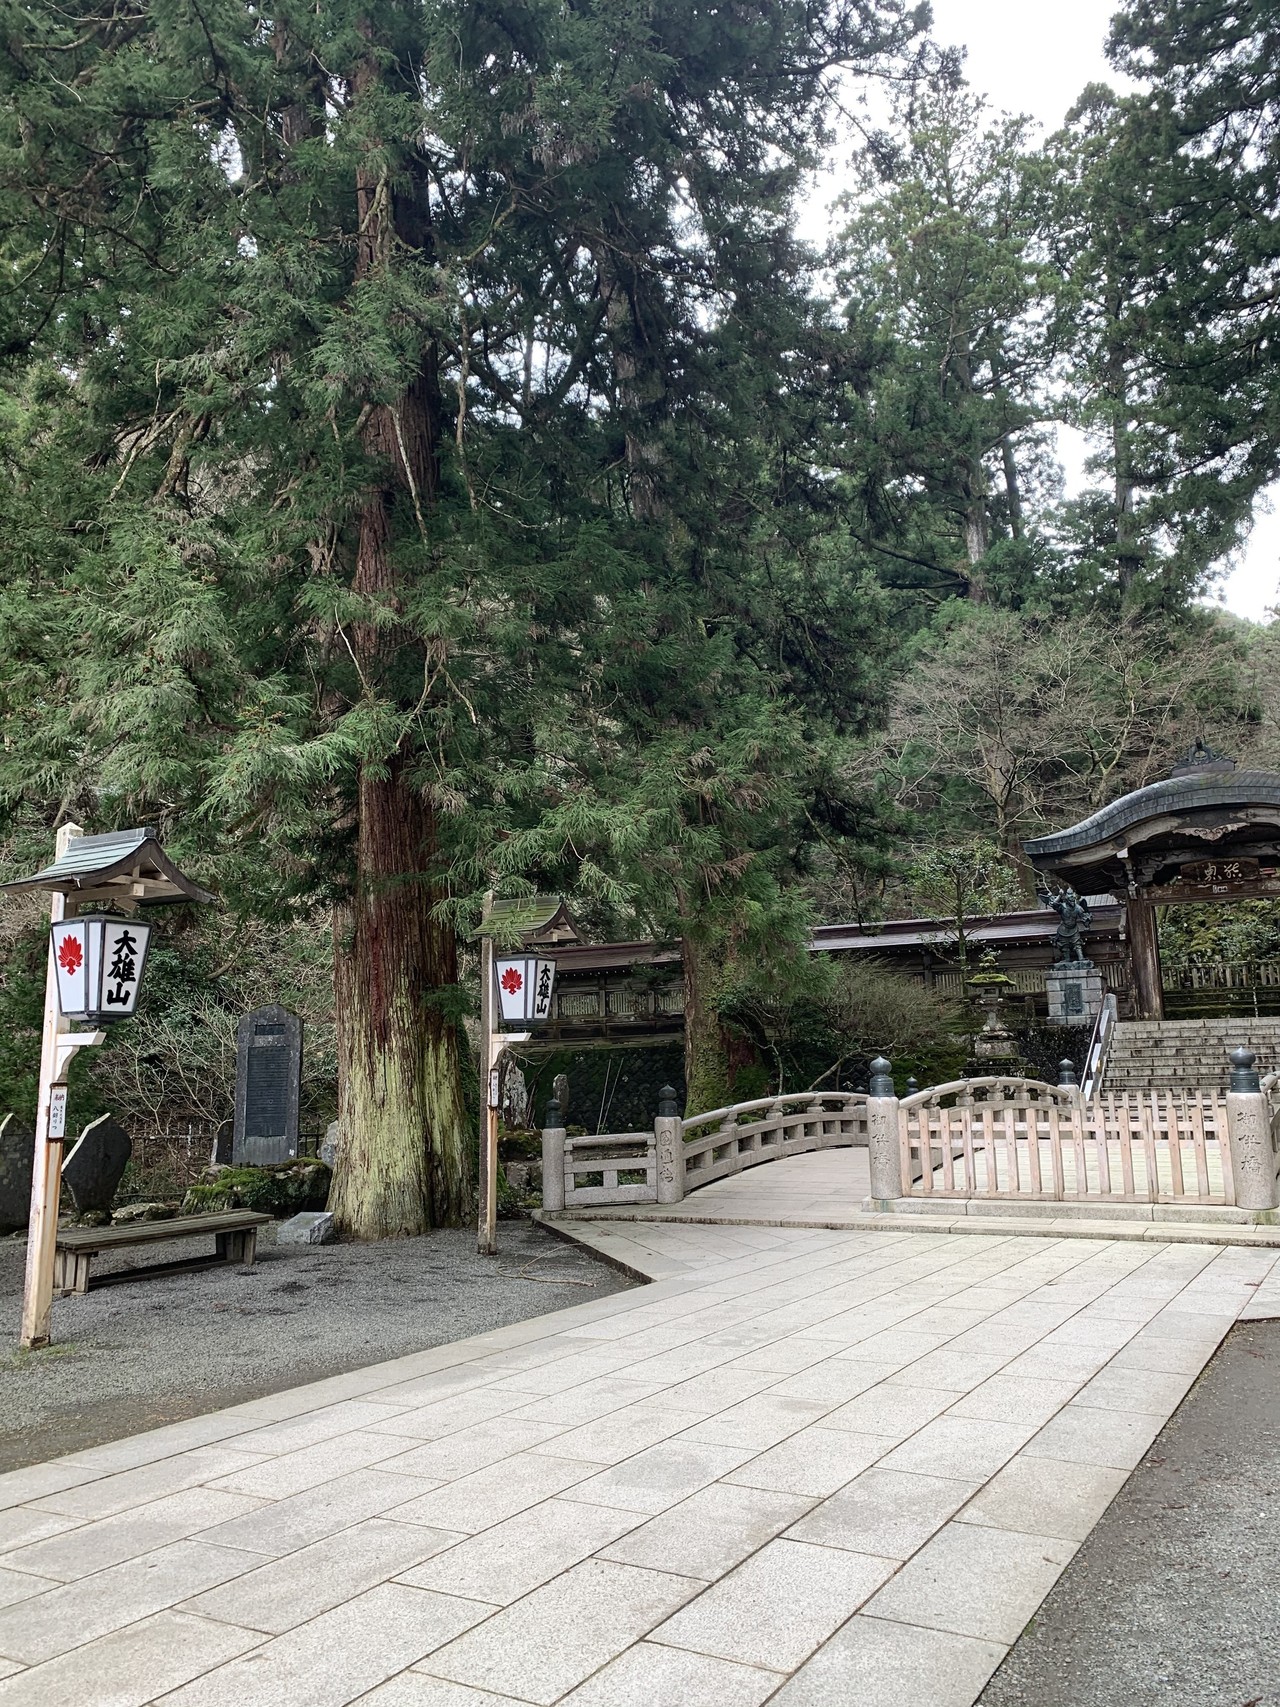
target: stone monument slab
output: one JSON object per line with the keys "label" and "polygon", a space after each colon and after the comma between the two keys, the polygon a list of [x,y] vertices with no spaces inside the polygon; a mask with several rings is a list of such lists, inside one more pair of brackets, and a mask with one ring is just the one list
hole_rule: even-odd
{"label": "stone monument slab", "polygon": [[245,1015],[237,1027],[237,1063],[232,1161],[234,1165],[259,1165],[289,1161],[297,1157],[298,1145],[302,1039],[302,1019],[276,1004]]}
{"label": "stone monument slab", "polygon": [[28,1228],[34,1161],[34,1132],[20,1128],[11,1112],[0,1119],[0,1234]]}
{"label": "stone monument slab", "polygon": [[329,1123],[318,1147],[318,1156],[330,1169],[335,1168],[339,1144],[339,1122],[335,1119]]}
{"label": "stone monument slab", "polygon": [[62,1182],[77,1213],[83,1215],[91,1211],[110,1212],[115,1194],[131,1154],[131,1138],[109,1113],[87,1125],[62,1164]]}

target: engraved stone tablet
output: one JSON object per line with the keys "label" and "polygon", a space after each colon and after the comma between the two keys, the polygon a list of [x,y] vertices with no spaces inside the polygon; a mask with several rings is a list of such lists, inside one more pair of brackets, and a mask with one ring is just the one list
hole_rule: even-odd
{"label": "engraved stone tablet", "polygon": [[236,1165],[258,1165],[289,1160],[297,1156],[301,1067],[302,1021],[280,1006],[270,1006],[249,1014],[240,1021],[237,1031],[237,1067],[232,1162]]}

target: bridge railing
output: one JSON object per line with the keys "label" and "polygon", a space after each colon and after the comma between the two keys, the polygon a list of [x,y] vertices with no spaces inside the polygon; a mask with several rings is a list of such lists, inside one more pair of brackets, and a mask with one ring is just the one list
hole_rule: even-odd
{"label": "bridge railing", "polygon": [[558,1105],[551,1103],[543,1136],[543,1205],[550,1210],[630,1203],[680,1202],[688,1192],[775,1158],[833,1147],[867,1144],[867,1096],[863,1093],[790,1093],[727,1106],[683,1119],[678,1114],[675,1090],[664,1087],[653,1131],[570,1137],[560,1125]]}
{"label": "bridge railing", "polygon": [[684,1119],[681,1123],[684,1184],[687,1192],[779,1157],[835,1147],[867,1144],[866,1093],[806,1093],[784,1095],[733,1105]]}
{"label": "bridge railing", "polygon": [[651,1131],[624,1134],[565,1137],[563,1143],[563,1172],[565,1205],[574,1207],[595,1205],[655,1202],[657,1197],[657,1170],[655,1134]]}
{"label": "bridge railing", "polygon": [[612,1205],[680,1202],[690,1192],[769,1160],[839,1146],[865,1145],[869,1152],[870,1195],[862,1206],[879,1211],[906,1209],[919,1199],[1232,1206],[1273,1218],[1280,1207],[1280,1078],[1259,1079],[1254,1055],[1243,1046],[1232,1052],[1229,1091],[1185,1089],[1084,1096],[1067,1060],[1058,1085],[1008,1074],[960,1080],[897,1097],[888,1061],[873,1061],[869,1093],[793,1093],[736,1104],[681,1119],[672,1088],[665,1087],[652,1131],[568,1138],[552,1103],[543,1137],[543,1203],[551,1211]]}

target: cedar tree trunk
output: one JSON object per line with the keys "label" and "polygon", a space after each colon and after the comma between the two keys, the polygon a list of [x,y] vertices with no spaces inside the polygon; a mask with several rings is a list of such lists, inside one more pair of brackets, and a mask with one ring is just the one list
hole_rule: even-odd
{"label": "cedar tree trunk", "polygon": [[[412,779],[405,753],[398,751],[382,764],[365,763],[358,782],[356,879],[352,899],[335,918],[335,985],[339,1066],[339,1148],[330,1204],[342,1232],[369,1239],[420,1233],[433,1224],[461,1224],[471,1212],[469,1134],[462,1090],[460,1037],[449,1004],[439,1000],[458,981],[454,930],[432,916],[441,893],[434,808]],[[360,518],[354,590],[397,607],[398,591],[391,550],[394,518],[424,534],[438,492],[440,421],[436,349],[426,345],[420,371],[396,403],[375,405],[364,424],[364,447],[386,473],[367,493]],[[430,225],[424,189],[394,187],[387,170],[358,172],[359,245],[357,276],[366,276],[391,263],[398,246],[429,253]],[[404,635],[368,624],[352,640],[365,682],[377,687],[385,661],[407,644]]]}

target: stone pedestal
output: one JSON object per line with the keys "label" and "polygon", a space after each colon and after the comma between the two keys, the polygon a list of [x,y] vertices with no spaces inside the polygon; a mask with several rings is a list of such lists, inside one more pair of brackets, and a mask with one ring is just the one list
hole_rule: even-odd
{"label": "stone pedestal", "polygon": [[886,1211],[903,1192],[899,1134],[899,1101],[895,1095],[871,1095],[866,1103],[870,1178],[870,1200],[874,1208]]}
{"label": "stone pedestal", "polygon": [[1086,961],[1079,963],[1059,963],[1046,972],[1046,990],[1048,998],[1048,1017],[1051,1024],[1073,1026],[1091,1026],[1103,1004],[1105,989],[1103,977],[1093,962]]}
{"label": "stone pedestal", "polygon": [[554,1114],[555,1124],[542,1130],[542,1207],[549,1211],[562,1211],[565,1206],[565,1181],[564,1170],[566,1129],[559,1124],[559,1108],[553,1103],[549,1106],[548,1115]]}

